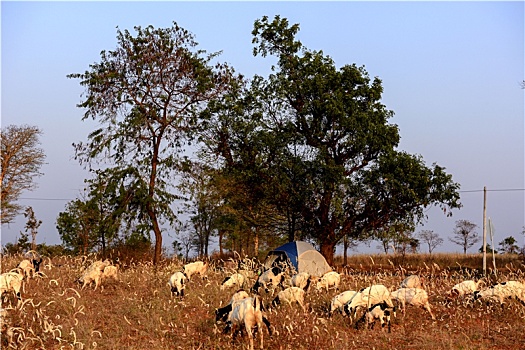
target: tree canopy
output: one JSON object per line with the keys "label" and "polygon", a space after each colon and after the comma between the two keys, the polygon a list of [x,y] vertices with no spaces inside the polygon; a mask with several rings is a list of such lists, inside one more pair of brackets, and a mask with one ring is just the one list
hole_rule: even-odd
{"label": "tree canopy", "polygon": [[[400,138],[398,126],[389,122],[394,113],[382,103],[383,86],[379,77],[371,78],[365,68],[350,63],[338,68],[333,60],[322,52],[308,50],[296,37],[300,27],[276,15],[273,21],[265,17],[255,21],[253,32],[254,55],[278,57],[269,77],[254,76],[249,82],[224,64],[211,65],[217,55],[198,50],[192,34],[176,25],[169,29],[136,28],[137,36],[118,30],[117,50],[101,53],[101,62],[92,64],[87,72],[68,76],[81,79],[81,85],[86,87],[85,100],[78,106],[86,109],[84,118],[97,119],[102,126],[88,135],[88,142],[75,144],[76,156],[80,162],[91,167],[96,160],[107,161],[104,189],[111,188],[111,210],[123,212],[121,219],[143,223],[145,229],[155,232],[155,263],[160,255],[163,222],[173,223],[178,218],[172,206],[181,193],[192,199],[191,221],[202,252],[206,253],[210,236],[216,233],[231,243],[231,247],[258,255],[261,239],[270,244],[307,238],[317,244],[328,262],[332,265],[335,247],[344,238],[355,240],[373,237],[375,233],[397,231],[407,234],[407,228],[424,219],[424,209],[436,204],[449,216],[452,209],[460,207],[457,185],[440,165],[427,166],[421,156],[397,150]],[[196,144],[198,160],[186,157]],[[182,171],[181,192],[174,190]]]}
{"label": "tree canopy", "polygon": [[480,238],[476,230],[477,225],[467,220],[462,219],[457,221],[453,231],[453,235],[449,240],[454,243],[462,247],[464,254],[466,254],[467,250],[475,244],[479,242]]}
{"label": "tree canopy", "polygon": [[42,132],[37,126],[21,125],[9,125],[2,128],[0,136],[1,142],[1,224],[7,224],[13,222],[14,218],[21,212],[22,206],[17,202],[23,192],[34,190],[37,185],[34,179],[44,174],[39,171],[45,160],[45,154],[43,149],[39,147]]}
{"label": "tree canopy", "polygon": [[394,114],[380,102],[383,90],[380,78],[371,79],[365,69],[352,64],[337,68],[334,61],[320,51],[310,51],[294,38],[300,28],[277,15],[272,22],[266,16],[255,22],[253,31],[254,55],[275,55],[279,60],[268,78],[255,77],[248,93],[235,104],[238,114],[220,109],[216,114],[216,132],[210,140],[219,140],[212,149],[222,156],[227,174],[236,174],[244,189],[248,187],[251,206],[264,201],[279,209],[280,213],[291,219],[290,212],[301,223],[302,235],[312,239],[318,243],[322,254],[332,263],[335,246],[345,236],[360,237],[376,229],[396,223],[423,219],[425,206],[438,205],[446,212],[459,207],[459,185],[438,165],[427,167],[420,156],[396,150],[399,140],[398,126],[387,122]]}
{"label": "tree canopy", "polygon": [[172,223],[177,219],[171,205],[177,197],[174,185],[179,163],[190,146],[195,132],[199,128],[198,117],[210,99],[219,98],[229,86],[233,75],[227,64],[212,63],[219,53],[208,54],[204,51],[196,49],[197,45],[193,34],[174,23],[171,28],[159,29],[149,26],[145,28],[135,27],[136,37],[127,30],[117,30],[118,47],[112,51],[102,51],[100,63],[91,64],[89,70],[81,74],[69,74],[68,78],[78,78],[86,90],[83,101],[77,106],[86,109],[83,119],[90,118],[98,120],[101,126],[89,134],[88,142],[75,144],[76,158],[82,163],[90,166],[97,160],[104,160],[107,167],[114,168],[116,173],[124,171],[130,180],[129,184],[135,184],[134,191],[127,192],[135,197],[137,217],[147,224],[155,236],[155,251],[153,260],[156,264],[160,257],[162,246],[162,226],[164,222]]}

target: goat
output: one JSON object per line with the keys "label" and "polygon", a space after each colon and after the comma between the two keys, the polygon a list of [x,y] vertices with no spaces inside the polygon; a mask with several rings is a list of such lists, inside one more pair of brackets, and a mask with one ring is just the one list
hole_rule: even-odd
{"label": "goat", "polygon": [[424,283],[424,279],[423,278],[418,276],[419,275],[410,275],[403,280],[400,285],[400,288],[422,288]]}
{"label": "goat", "polygon": [[178,271],[171,275],[169,279],[169,284],[172,296],[174,295],[182,297],[184,297],[184,292],[187,278],[185,274],[182,272]]}
{"label": "goat", "polygon": [[82,285],[82,289],[84,289],[86,285],[90,285],[94,281],[95,285],[94,291],[99,286],[103,277],[105,268],[111,264],[107,259],[103,261],[96,261],[91,265],[87,268],[83,275],[78,280]]}
{"label": "goat", "polygon": [[360,290],[344,305],[343,310],[346,315],[353,315],[355,316],[357,308],[364,306],[368,308],[372,305],[378,304],[382,302],[386,302],[389,307],[393,308],[394,306],[388,288],[381,284],[377,284]]}
{"label": "goat", "polygon": [[245,282],[245,276],[239,273],[235,273],[230,276],[225,278],[221,284],[220,289],[221,290],[225,290],[223,289],[228,288],[236,286],[240,288],[242,288]]}
{"label": "goat", "polygon": [[191,280],[192,275],[197,274],[199,274],[202,278],[203,279],[207,278],[206,274],[208,267],[208,263],[205,263],[201,261],[197,261],[195,262],[189,263],[183,266],[183,271],[189,280]]}
{"label": "goat", "polygon": [[476,291],[479,290],[479,286],[481,282],[481,280],[475,281],[471,280],[468,280],[461,282],[453,286],[449,292],[447,294],[448,298],[462,297],[466,295],[472,294]]}
{"label": "goat", "polygon": [[291,280],[292,286],[301,288],[302,289],[306,292],[309,288],[311,282],[310,277],[310,275],[306,272],[300,272],[302,273],[295,274],[292,278]]}
{"label": "goat", "polygon": [[297,302],[302,308],[304,313],[306,310],[304,304],[305,292],[302,288],[296,287],[289,287],[279,292],[272,302],[272,306],[275,306],[281,304],[281,302],[287,302],[290,306],[293,302]]}
{"label": "goat", "polygon": [[102,276],[103,279],[107,279],[111,278],[115,280],[116,281],[118,281],[118,267],[114,265],[109,265],[104,268]]}
{"label": "goat", "polygon": [[391,315],[394,314],[395,316],[395,307],[393,308],[389,307],[386,302],[382,302],[369,307],[363,316],[357,321],[355,326],[357,330],[359,325],[362,321],[366,321],[368,328],[373,329],[375,324],[376,320],[380,320],[381,326],[383,329],[386,323],[388,326],[388,332],[391,333]]}
{"label": "goat", "polygon": [[42,258],[38,259],[40,260],[33,259],[31,260],[25,259],[20,262],[17,267],[21,269],[23,271],[24,275],[28,277],[29,278],[34,277],[35,273],[39,272],[39,267],[42,262]]}
{"label": "goat", "polygon": [[428,311],[434,321],[435,317],[432,313],[428,299],[428,293],[424,289],[416,288],[401,288],[391,293],[391,297],[396,300],[400,303],[402,308],[403,314],[405,314],[406,304],[408,304],[421,307]]}
{"label": "goat", "polygon": [[267,294],[269,291],[268,286],[270,285],[274,288],[278,286],[282,286],[283,281],[284,283],[284,273],[279,267],[274,267],[268,270],[267,270],[261,274],[251,289],[251,293],[259,294],[259,288],[264,287]]}
{"label": "goat", "polygon": [[238,301],[233,303],[233,307],[228,319],[228,324],[224,331],[225,332],[231,329],[235,337],[235,335],[238,327],[244,327],[248,335],[250,344],[248,349],[253,350],[254,341],[253,340],[253,329],[257,326],[260,338],[260,348],[264,348],[263,339],[263,330],[262,325],[265,324],[268,330],[269,335],[271,336],[270,322],[263,316],[262,312],[263,306],[258,296],[255,296]]}
{"label": "goat", "polygon": [[474,292],[474,296],[475,300],[482,299],[495,299],[499,301],[501,305],[503,305],[505,298],[515,298],[520,300],[525,305],[525,284],[521,282],[517,281],[509,281],[496,284],[484,290]]}
{"label": "goat", "polygon": [[250,297],[248,293],[242,289],[241,289],[232,295],[232,296],[229,303],[225,306],[221,308],[217,308],[215,311],[216,318],[216,322],[221,321],[227,321],[228,316],[231,312],[233,307],[232,308],[233,303]]}
{"label": "goat", "polygon": [[329,314],[331,318],[334,311],[339,310],[342,314],[344,305],[358,292],[352,290],[348,290],[341,293],[333,297],[331,301]]}
{"label": "goat", "polygon": [[15,270],[1,274],[0,277],[0,296],[4,296],[2,295],[12,290],[18,300],[18,306],[21,302],[21,295],[20,291],[22,287],[22,283],[24,276],[23,271],[15,268]]}
{"label": "goat", "polygon": [[340,275],[339,273],[334,271],[330,271],[330,272],[325,273],[322,277],[318,279],[316,286],[317,290],[324,288],[328,291],[329,288],[333,286],[337,290],[339,289],[340,279]]}

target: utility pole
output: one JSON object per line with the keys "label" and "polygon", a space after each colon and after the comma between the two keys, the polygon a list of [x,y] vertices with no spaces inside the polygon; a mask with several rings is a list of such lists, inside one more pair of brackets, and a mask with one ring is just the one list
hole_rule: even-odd
{"label": "utility pole", "polygon": [[[484,193],[483,212],[483,275],[486,276],[486,186],[484,186]],[[492,249],[494,249],[493,246]]]}

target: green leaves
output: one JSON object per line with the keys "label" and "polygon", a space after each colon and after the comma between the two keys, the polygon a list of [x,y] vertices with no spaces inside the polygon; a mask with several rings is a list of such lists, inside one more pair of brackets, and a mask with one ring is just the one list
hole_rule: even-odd
{"label": "green leaves", "polygon": [[135,205],[138,210],[136,219],[154,231],[156,239],[154,263],[160,257],[162,236],[159,223],[163,218],[173,223],[174,217],[170,206],[176,197],[171,182],[178,172],[177,165],[180,158],[197,131],[198,118],[208,102],[221,97],[230,87],[232,72],[227,65],[219,64],[212,66],[211,62],[218,54],[195,49],[197,45],[193,34],[174,23],[171,28],[135,27],[135,36],[127,30],[117,30],[117,48],[112,51],[101,51],[101,61],[90,65],[90,69],[82,74],[69,74],[68,78],[78,78],[86,90],[83,102],[78,106],[87,109],[83,117],[97,119],[102,126],[88,135],[88,142],[75,144],[75,155],[81,164],[91,165],[97,161],[104,161],[114,174],[121,173],[131,179],[129,193],[133,198],[127,205]]}

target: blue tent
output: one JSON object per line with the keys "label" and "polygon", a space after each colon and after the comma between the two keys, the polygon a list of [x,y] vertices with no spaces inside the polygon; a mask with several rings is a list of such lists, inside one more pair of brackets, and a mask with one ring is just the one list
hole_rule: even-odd
{"label": "blue tent", "polygon": [[270,268],[276,264],[283,262],[289,262],[298,273],[303,272],[307,272],[312,276],[318,277],[332,270],[322,255],[309,243],[302,241],[296,241],[287,243],[269,252],[264,264],[266,268]]}

